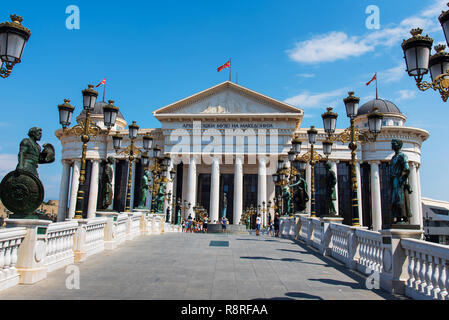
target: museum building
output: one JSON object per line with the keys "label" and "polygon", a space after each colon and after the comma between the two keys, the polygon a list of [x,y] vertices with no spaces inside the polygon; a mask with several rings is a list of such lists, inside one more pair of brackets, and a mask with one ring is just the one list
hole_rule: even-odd
{"label": "museum building", "polygon": [[[195,215],[194,206],[200,205],[206,209],[212,222],[219,220],[224,213],[231,224],[240,224],[242,215],[249,207],[260,208],[265,224],[274,213],[273,207],[276,188],[272,176],[276,171],[279,158],[283,158],[286,163],[293,136],[298,136],[301,141],[301,156],[310,150],[306,128],[300,128],[305,111],[232,82],[227,81],[156,110],[153,114],[161,123],[161,128],[140,128],[139,137],[149,133],[154,139],[153,145],[161,148],[163,153],[172,157],[170,170],[177,172],[172,180],[168,180],[166,191],[172,196],[165,199],[164,213],[169,206],[177,212],[177,203],[190,203],[190,208],[181,208],[182,216]],[[358,145],[356,171],[358,183],[359,218],[362,225],[374,230],[380,230],[390,216],[390,189],[388,175],[388,164],[394,153],[391,148],[391,141],[396,138],[404,141],[402,150],[408,157],[410,169],[409,182],[413,191],[409,198],[412,214],[411,223],[423,226],[421,198],[420,172],[422,143],[430,136],[426,130],[406,126],[406,117],[394,103],[381,99],[375,99],[361,104],[354,122],[359,131],[368,131],[368,115],[376,108],[384,115],[382,131],[377,137],[376,141]],[[115,153],[112,138],[117,132],[123,134],[123,146],[129,145],[127,122],[119,111],[115,126],[109,133],[92,137],[88,144],[86,157],[87,163],[84,187],[84,215],[89,218],[94,217],[102,204],[101,179],[105,161],[110,156],[115,158],[113,184],[113,202],[108,209],[120,212],[124,212],[128,185],[128,156]],[[58,221],[74,218],[79,179],[82,147],[79,137],[61,129],[55,133],[61,142],[63,170],[60,189]],[[352,221],[350,171],[351,152],[346,144],[335,142],[328,160],[337,177],[335,209],[347,225]],[[322,161],[314,165],[315,196],[317,214],[326,212],[325,190],[326,164]],[[141,159],[136,159],[132,168],[131,193],[131,207],[136,209],[141,199],[140,186],[144,170]],[[103,121],[103,107],[106,102],[97,102],[90,119],[101,128],[105,129]],[[315,150],[324,157],[322,142],[326,140],[326,133],[319,127]],[[302,174],[307,183],[309,196],[311,185],[311,165],[307,164]],[[75,119],[80,123],[85,117],[84,111]],[[136,139],[136,147],[142,148],[142,139]],[[311,205],[309,200],[305,214],[311,212]],[[151,194],[147,198],[147,205],[151,204]],[[342,133],[345,129],[337,129],[336,133]],[[323,123],[320,117],[315,123]]]}

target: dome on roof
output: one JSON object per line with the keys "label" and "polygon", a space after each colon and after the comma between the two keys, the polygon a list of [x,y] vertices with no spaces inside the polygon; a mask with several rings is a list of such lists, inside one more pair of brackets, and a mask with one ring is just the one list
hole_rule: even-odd
{"label": "dome on roof", "polygon": [[[108,105],[108,103],[101,101],[100,102],[96,102],[94,108],[91,112],[91,115],[102,115],[103,113],[103,107],[106,105]],[[121,112],[119,111],[117,115],[117,119],[123,119],[124,121],[124,118]],[[85,115],[85,111],[83,108],[83,110],[80,115],[80,116],[84,116]]]}
{"label": "dome on roof", "polygon": [[394,113],[402,115],[401,111],[399,109],[395,104],[390,101],[381,99],[374,99],[372,100],[367,102],[360,107],[358,111],[358,116],[362,115],[369,114],[374,111],[374,108],[378,108],[379,112],[384,113]]}

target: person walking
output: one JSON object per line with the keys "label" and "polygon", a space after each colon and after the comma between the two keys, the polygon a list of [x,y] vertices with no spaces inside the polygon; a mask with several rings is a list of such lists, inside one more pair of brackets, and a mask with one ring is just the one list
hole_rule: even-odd
{"label": "person walking", "polygon": [[278,237],[279,235],[280,219],[279,215],[277,212],[274,219],[274,227],[275,233],[275,237]]}
{"label": "person walking", "polygon": [[269,233],[272,238],[274,234],[274,221],[272,220],[270,220],[269,229]]}
{"label": "person walking", "polygon": [[203,221],[203,230],[206,234],[207,233],[208,219],[208,217],[206,216]]}
{"label": "person walking", "polygon": [[193,220],[191,215],[189,215],[188,218],[187,228],[187,232],[188,232],[192,233],[193,225]]}
{"label": "person walking", "polygon": [[256,236],[259,236],[260,234],[261,222],[262,218],[261,220],[261,214],[258,214],[257,218],[256,219]]}
{"label": "person walking", "polygon": [[222,226],[222,233],[226,232],[226,227],[227,221],[226,217],[223,217],[221,222]]}
{"label": "person walking", "polygon": [[183,219],[181,223],[182,227],[182,232],[186,232],[186,223],[184,219]]}

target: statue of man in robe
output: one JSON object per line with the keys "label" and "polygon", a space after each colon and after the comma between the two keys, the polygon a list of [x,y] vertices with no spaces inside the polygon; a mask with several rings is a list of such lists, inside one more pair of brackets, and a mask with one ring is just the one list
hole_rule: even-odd
{"label": "statue of man in robe", "polygon": [[282,214],[285,215],[290,215],[291,211],[291,197],[290,192],[288,186],[286,186],[283,188],[282,199],[283,206],[283,210]]}
{"label": "statue of man in robe", "polygon": [[150,189],[151,183],[150,171],[147,169],[145,169],[144,173],[141,179],[140,193],[141,197],[140,198],[140,202],[138,208],[145,208],[148,190]]}
{"label": "statue of man in robe", "polygon": [[392,139],[392,148],[395,153],[389,164],[389,168],[388,173],[390,181],[391,193],[391,202],[392,218],[396,221],[392,221],[400,224],[404,224],[409,221],[409,219],[412,215],[409,202],[409,196],[412,192],[412,188],[409,184],[408,177],[410,173],[408,158],[401,150],[403,145],[402,141],[398,139]]}
{"label": "statue of man in robe", "polygon": [[327,209],[328,207],[327,214],[329,216],[335,216],[337,212],[336,211],[335,207],[334,202],[337,198],[336,197],[336,190],[337,178],[335,172],[331,169],[331,165],[328,161],[325,165],[326,171],[326,195]]}
{"label": "statue of man in robe", "polygon": [[102,209],[106,209],[109,208],[112,203],[113,199],[113,193],[114,191],[112,187],[113,173],[113,165],[115,161],[116,160],[112,157],[108,157],[106,161],[106,162],[102,176],[103,196],[103,198]]}

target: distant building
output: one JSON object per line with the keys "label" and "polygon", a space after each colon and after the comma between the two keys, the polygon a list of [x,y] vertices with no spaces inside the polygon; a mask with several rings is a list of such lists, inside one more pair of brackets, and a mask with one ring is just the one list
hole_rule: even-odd
{"label": "distant building", "polygon": [[449,245],[449,202],[424,198],[422,198],[422,206],[424,225],[426,240],[433,242],[442,244]]}

